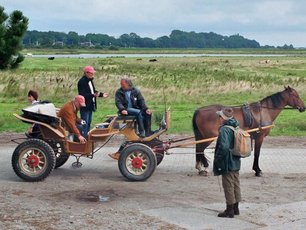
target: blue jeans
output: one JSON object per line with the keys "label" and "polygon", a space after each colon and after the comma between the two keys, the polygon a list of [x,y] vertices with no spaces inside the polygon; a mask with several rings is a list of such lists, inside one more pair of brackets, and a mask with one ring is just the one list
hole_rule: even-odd
{"label": "blue jeans", "polygon": [[132,115],[136,116],[136,120],[138,125],[138,131],[141,132],[139,133],[144,132],[144,118],[143,114],[144,115],[142,111],[138,109],[132,108],[128,108],[127,111],[128,111],[128,115]]}
{"label": "blue jeans", "polygon": [[87,125],[76,124],[76,126],[78,129],[80,133],[83,137],[87,138],[87,136],[88,136],[86,131]]}
{"label": "blue jeans", "polygon": [[84,132],[86,135],[87,138],[87,135],[90,130],[90,128],[92,120],[92,115],[93,111],[89,110],[83,110],[81,109],[80,111],[81,119],[85,121],[86,123],[87,124],[83,126],[85,126],[84,128]]}

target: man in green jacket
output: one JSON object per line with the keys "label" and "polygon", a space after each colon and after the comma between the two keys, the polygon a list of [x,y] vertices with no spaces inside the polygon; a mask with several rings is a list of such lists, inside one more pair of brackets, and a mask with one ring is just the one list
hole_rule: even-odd
{"label": "man in green jacket", "polygon": [[224,191],[226,202],[226,210],[218,214],[218,217],[227,217],[232,218],[236,215],[239,215],[239,210],[238,205],[241,200],[240,185],[239,176],[239,172],[241,165],[240,157],[231,155],[231,150],[234,146],[234,131],[227,126],[235,127],[239,126],[239,122],[233,118],[233,109],[229,108],[225,108],[221,110],[216,112],[220,116],[221,125],[219,129],[219,133],[215,149],[213,168],[214,175],[217,176],[222,175],[222,184]]}

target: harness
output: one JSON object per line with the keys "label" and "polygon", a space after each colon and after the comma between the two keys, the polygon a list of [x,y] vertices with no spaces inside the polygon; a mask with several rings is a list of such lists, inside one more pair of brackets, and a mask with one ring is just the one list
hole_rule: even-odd
{"label": "harness", "polygon": [[262,110],[263,106],[262,106],[261,102],[257,102],[253,104],[252,105],[254,110],[259,112],[259,121],[257,120],[256,119],[252,111],[251,110],[250,105],[248,104],[243,105],[242,108],[244,122],[246,127],[251,128],[252,128],[253,123],[256,122],[256,125],[260,130],[262,126],[267,126],[272,124],[272,122],[270,121],[263,121],[262,116]]}

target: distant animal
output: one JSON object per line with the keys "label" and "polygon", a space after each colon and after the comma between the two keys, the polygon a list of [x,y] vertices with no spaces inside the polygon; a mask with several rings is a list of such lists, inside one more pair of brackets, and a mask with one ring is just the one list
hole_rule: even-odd
{"label": "distant animal", "polygon": [[258,62],[261,64],[266,64],[270,63],[270,60],[268,58],[267,60],[262,60]]}
{"label": "distant animal", "polygon": [[56,58],[54,57],[48,57],[48,60],[54,60]]}
{"label": "distant animal", "polygon": [[150,59],[149,62],[156,62],[158,60],[156,59]]}
{"label": "distant animal", "polygon": [[[271,125],[283,109],[287,105],[299,110],[301,112],[305,112],[305,105],[296,90],[288,86],[282,91],[266,97],[258,102],[255,102],[248,105],[249,109],[249,113],[251,116],[251,122],[246,122],[243,110],[243,106],[236,107],[232,107],[234,111],[234,116],[239,122],[240,128],[245,129],[259,128],[263,126]],[[196,140],[200,140],[218,136],[218,130],[221,124],[218,116],[216,112],[228,106],[220,105],[210,105],[198,109],[194,112],[193,119],[193,128]],[[259,166],[259,162],[260,150],[264,139],[270,132],[269,128],[258,132],[251,133],[251,137],[255,140],[255,145],[253,167],[256,176],[261,176],[262,172]],[[205,172],[208,165],[208,161],[203,151],[213,142],[209,142],[196,144],[196,168],[200,174]]]}

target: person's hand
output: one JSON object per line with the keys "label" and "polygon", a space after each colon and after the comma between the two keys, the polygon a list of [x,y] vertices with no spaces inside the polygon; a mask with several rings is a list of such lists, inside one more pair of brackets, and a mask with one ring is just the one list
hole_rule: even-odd
{"label": "person's hand", "polygon": [[101,92],[95,92],[94,95],[95,97],[99,97],[100,93]]}
{"label": "person's hand", "polygon": [[126,110],[122,110],[121,113],[123,115],[128,115],[128,111]]}
{"label": "person's hand", "polygon": [[103,93],[103,98],[105,98],[109,97],[109,93]]}
{"label": "person's hand", "polygon": [[82,144],[87,142],[87,141],[84,137],[80,135],[78,138],[80,142],[81,144],[82,142]]}
{"label": "person's hand", "polygon": [[150,109],[147,109],[146,112],[148,115],[151,115],[152,113]]}
{"label": "person's hand", "polygon": [[27,132],[30,133],[32,133],[33,129],[32,125],[31,127],[29,127]]}

